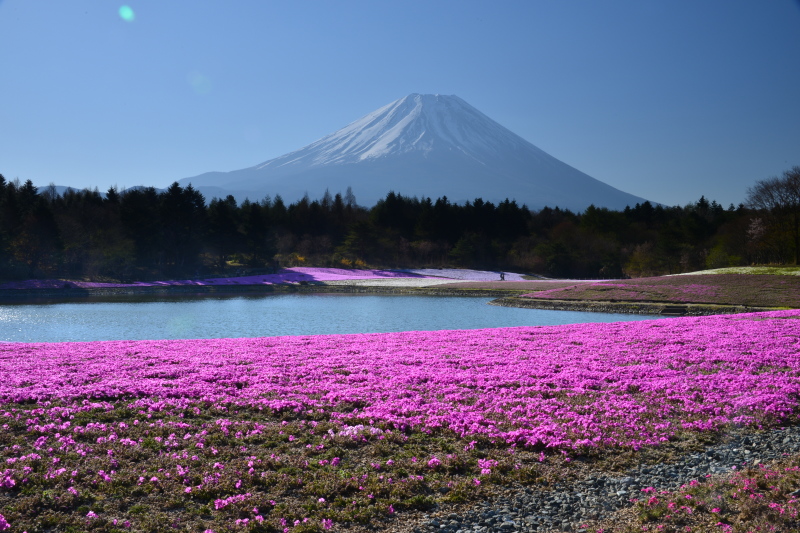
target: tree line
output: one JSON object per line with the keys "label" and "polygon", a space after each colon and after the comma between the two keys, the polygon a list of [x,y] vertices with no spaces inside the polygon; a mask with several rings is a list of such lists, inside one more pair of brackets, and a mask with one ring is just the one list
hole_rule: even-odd
{"label": "tree line", "polygon": [[512,270],[555,277],[614,278],[669,274],[728,266],[797,263],[800,252],[800,167],[795,167],[781,176],[756,182],[744,203],[726,208],[703,197],[689,205],[669,207],[646,202],[617,211],[591,206],[579,214],[556,207],[532,210],[509,199],[495,204],[479,198],[459,205],[443,197],[437,199],[409,197],[393,192],[369,208],[358,205],[352,190],[312,200],[308,196],[288,205],[278,196],[238,203],[232,196],[207,200],[195,188],[174,183],[163,192],[149,186],[122,191],[68,190],[60,194],[51,186],[40,190],[30,182],[8,181],[0,174],[0,280],[55,277],[119,280],[123,281],[270,272],[284,266],[383,267],[459,267]]}

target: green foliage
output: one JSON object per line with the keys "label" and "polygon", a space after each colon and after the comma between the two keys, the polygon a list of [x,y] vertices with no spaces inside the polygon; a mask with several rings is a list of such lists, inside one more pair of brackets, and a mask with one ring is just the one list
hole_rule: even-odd
{"label": "green foliage", "polygon": [[71,191],[58,195],[53,187],[40,191],[30,182],[9,182],[0,176],[0,279],[55,277],[122,280],[242,274],[246,272],[269,272],[282,265],[306,265],[348,267],[459,267],[513,270],[567,278],[612,278],[649,276],[768,262],[785,263],[795,258],[800,215],[793,202],[756,202],[762,190],[796,183],[795,168],[780,179],[766,180],[750,191],[750,207],[726,208],[704,198],[682,207],[667,207],[646,202],[618,211],[590,206],[582,213],[547,207],[535,212],[508,199],[496,204],[479,199],[454,205],[446,198],[411,198],[392,192],[370,209],[357,206],[352,191],[315,200],[306,197],[287,206],[279,196],[238,204],[233,197],[205,199],[197,190],[174,183],[162,193],[151,187],[119,191],[112,188],[104,196],[95,190]]}

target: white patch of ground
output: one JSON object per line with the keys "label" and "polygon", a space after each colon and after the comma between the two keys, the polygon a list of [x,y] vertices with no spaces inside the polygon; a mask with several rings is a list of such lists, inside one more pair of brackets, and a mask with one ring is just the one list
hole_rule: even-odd
{"label": "white patch of ground", "polygon": [[413,288],[428,287],[445,284],[468,282],[470,280],[437,279],[415,278],[384,278],[382,279],[364,279],[342,280],[319,282],[318,285],[345,286],[378,287],[409,287]]}

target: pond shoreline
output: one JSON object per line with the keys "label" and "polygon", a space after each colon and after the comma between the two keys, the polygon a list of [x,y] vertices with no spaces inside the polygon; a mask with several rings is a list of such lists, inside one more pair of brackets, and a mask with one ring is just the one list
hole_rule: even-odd
{"label": "pond shoreline", "polygon": [[492,301],[488,305],[549,310],[580,311],[612,313],[678,316],[707,316],[711,315],[748,313],[781,310],[781,308],[710,304],[662,302],[599,301],[557,300],[510,296],[512,297],[502,297]]}
{"label": "pond shoreline", "polygon": [[8,289],[0,290],[0,304],[38,303],[49,300],[85,300],[95,298],[138,296],[189,296],[281,294],[373,294],[495,298],[489,305],[508,307],[566,311],[673,316],[704,316],[720,314],[734,314],[780,310],[784,308],[710,304],[643,301],[639,302],[623,301],[592,301],[541,299],[520,296],[527,291],[516,289],[478,289],[446,287],[403,287],[329,284],[322,282],[302,282],[290,284],[223,286],[168,286],[107,288]]}
{"label": "pond shoreline", "polygon": [[426,287],[390,287],[355,285],[337,285],[309,282],[304,282],[299,284],[200,286],[187,285],[182,286],[129,287],[119,288],[93,288],[87,289],[75,288],[53,289],[8,289],[0,290],[0,303],[18,303],[28,300],[57,299],[82,299],[94,297],[156,295],[216,295],[239,294],[335,293],[391,294],[414,295],[489,297],[497,298],[518,295],[526,291],[519,290],[477,289],[465,289]]}

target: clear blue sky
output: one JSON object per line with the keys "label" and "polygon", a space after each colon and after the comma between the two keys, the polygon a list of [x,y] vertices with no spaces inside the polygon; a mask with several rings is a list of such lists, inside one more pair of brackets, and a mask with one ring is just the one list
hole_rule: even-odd
{"label": "clear blue sky", "polygon": [[792,0],[535,1],[406,0],[398,1],[284,1],[79,0],[61,1],[0,0],[0,172],[8,178],[81,187],[164,185],[211,170],[227,171],[251,166],[306,145],[389,102],[413,92],[455,94],[511,130],[561,160],[617,188],[667,205],[683,205],[704,195],[725,204],[742,202],[748,185],[800,164],[800,2]]}

